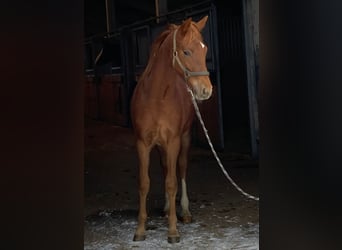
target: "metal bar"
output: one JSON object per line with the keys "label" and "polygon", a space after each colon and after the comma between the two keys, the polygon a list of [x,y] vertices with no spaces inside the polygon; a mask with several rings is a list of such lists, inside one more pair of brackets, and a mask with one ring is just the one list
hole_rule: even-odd
{"label": "metal bar", "polygon": [[106,12],[106,19],[107,31],[108,33],[111,32],[110,16],[110,12],[109,7],[110,6],[109,3],[110,0],[105,0]]}
{"label": "metal bar", "polygon": [[159,15],[160,14],[159,11],[159,0],[155,0],[155,9],[156,19],[156,23],[159,23],[160,22]]}
{"label": "metal bar", "polygon": [[216,6],[212,3],[210,12],[211,12],[210,18],[211,30],[210,34],[212,37],[211,41],[212,39],[213,62],[216,73],[216,85],[217,89],[218,115],[219,120],[218,123],[219,143],[218,141],[219,147],[220,149],[224,149],[224,138],[223,121],[222,108],[221,85],[220,72],[219,57],[218,32],[217,17]]}
{"label": "metal bar", "polygon": [[[149,18],[144,20],[138,21],[128,25],[124,25],[111,32],[103,32],[86,38],[85,41],[86,42],[93,39],[97,38],[101,38],[105,36],[109,38],[114,36],[118,36],[121,32],[122,30],[131,28],[137,26],[143,25],[150,22],[154,21],[158,18],[156,17],[151,17]],[[168,20],[169,16],[175,15],[175,14],[184,12],[193,8],[196,8],[205,5],[211,4],[211,1],[203,1],[203,2],[196,4],[192,5],[192,6],[169,12],[165,14],[160,14],[159,16],[160,20],[161,18],[165,18],[166,22]],[[192,11],[191,13],[195,15],[195,14],[202,13],[205,11],[210,10],[210,6],[197,11]]]}
{"label": "metal bar", "polygon": [[243,0],[243,15],[244,33],[245,51],[246,61],[247,83],[248,90],[249,112],[250,125],[251,147],[251,152],[252,158],[258,158],[258,132],[259,128],[258,117],[258,109],[256,87],[255,62],[254,51],[254,44],[252,34],[252,30],[250,20],[250,14],[248,10],[248,0]]}

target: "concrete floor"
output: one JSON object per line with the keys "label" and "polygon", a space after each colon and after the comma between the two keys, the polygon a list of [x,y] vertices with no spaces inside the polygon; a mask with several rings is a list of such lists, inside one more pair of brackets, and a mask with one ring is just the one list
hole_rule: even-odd
{"label": "concrete floor", "polygon": [[[167,220],[163,217],[162,210],[164,203],[164,182],[157,152],[152,151],[150,171],[151,186],[148,198],[148,207],[149,215],[147,227],[147,239],[141,243],[132,241],[137,222],[138,206],[138,199],[137,158],[131,129],[114,126],[101,122],[86,119],[85,130],[85,208],[84,249],[259,249],[259,206],[258,202],[246,198],[231,185],[222,172],[210,150],[192,146],[190,153],[190,158],[188,174],[188,191],[190,202],[190,207],[193,217],[193,222],[189,224],[178,223],[181,238],[180,242],[172,245],[167,242]],[[247,155],[231,152],[220,152],[218,154],[226,170],[236,183],[245,191],[258,197],[258,162],[250,159]],[[179,195],[177,201],[179,208]]]}

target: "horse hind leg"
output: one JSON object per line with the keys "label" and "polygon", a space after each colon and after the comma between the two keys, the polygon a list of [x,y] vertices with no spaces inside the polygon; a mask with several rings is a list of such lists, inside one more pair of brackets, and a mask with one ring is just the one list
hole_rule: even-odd
{"label": "horse hind leg", "polygon": [[137,143],[137,147],[139,162],[139,200],[140,198],[139,206],[138,225],[134,236],[133,241],[140,241],[145,240],[146,236],[146,222],[147,218],[146,205],[146,200],[150,185],[150,181],[148,173],[150,153],[151,148],[145,145],[144,142],[139,140]]}
{"label": "horse hind leg", "polygon": [[[190,223],[192,220],[192,216],[189,210],[189,201],[187,193],[186,174],[187,167],[188,163],[188,156],[190,145],[191,138],[189,133],[182,136],[181,142],[181,146],[178,161],[178,166],[180,171],[182,192],[181,195],[181,206],[182,210],[181,214],[181,218],[184,223]],[[164,173],[164,178],[166,178],[167,172],[166,160],[166,156],[165,152],[162,147],[158,146],[158,150],[160,157],[160,163],[163,169]],[[170,204],[168,194],[169,193],[165,192],[165,200],[164,211],[165,217],[168,217],[169,209]]]}
{"label": "horse hind leg", "polygon": [[180,174],[182,191],[181,196],[181,206],[182,210],[181,215],[182,221],[185,223],[190,223],[192,220],[192,216],[189,210],[189,201],[187,193],[186,174],[187,167],[188,163],[188,155],[190,146],[190,142],[191,138],[189,133],[183,135],[181,143],[181,149],[178,160],[178,165]]}
{"label": "horse hind leg", "polygon": [[[158,146],[158,150],[160,158],[160,164],[163,170],[164,179],[166,179],[167,173],[166,153],[164,149],[160,146]],[[168,195],[165,189],[165,202],[163,211],[166,218],[168,217],[169,209],[169,200]]]}

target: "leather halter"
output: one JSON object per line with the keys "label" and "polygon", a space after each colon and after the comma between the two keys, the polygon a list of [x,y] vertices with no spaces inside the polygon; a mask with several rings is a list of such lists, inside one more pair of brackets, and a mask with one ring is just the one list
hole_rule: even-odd
{"label": "leather halter", "polygon": [[183,71],[185,79],[186,81],[189,77],[194,76],[208,76],[209,74],[209,72],[207,71],[200,71],[196,72],[188,70],[182,63],[179,58],[178,56],[178,52],[176,46],[176,35],[178,30],[177,28],[174,32],[173,37],[173,68],[176,60],[178,64]]}

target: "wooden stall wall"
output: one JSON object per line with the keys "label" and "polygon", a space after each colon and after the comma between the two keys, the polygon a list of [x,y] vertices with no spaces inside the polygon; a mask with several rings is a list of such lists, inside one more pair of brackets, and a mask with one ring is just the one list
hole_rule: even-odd
{"label": "wooden stall wall", "polygon": [[95,80],[94,76],[88,75],[86,75],[85,78],[85,92],[84,90],[85,96],[85,100],[84,98],[85,104],[85,116],[92,119],[97,119],[98,117],[98,102],[96,86]]}
{"label": "wooden stall wall", "polygon": [[99,87],[99,119],[105,121],[109,122],[115,125],[121,126],[125,126],[125,116],[123,108],[124,94],[123,92],[121,76],[119,75],[104,75],[101,80]]}

